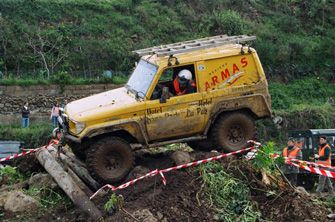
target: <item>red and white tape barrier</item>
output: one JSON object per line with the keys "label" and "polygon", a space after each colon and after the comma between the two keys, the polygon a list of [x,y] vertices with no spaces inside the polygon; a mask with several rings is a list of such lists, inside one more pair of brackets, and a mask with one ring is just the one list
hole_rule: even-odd
{"label": "red and white tape barrier", "polygon": [[18,154],[16,154],[6,157],[0,159],[0,162],[8,161],[14,159],[30,154],[36,152],[41,149],[46,148],[50,145],[54,144],[58,144],[58,140],[50,140],[50,142],[46,145],[42,147],[34,149],[28,149],[30,150],[24,149],[26,150]]}
{"label": "red and white tape barrier", "polygon": [[303,169],[312,173],[321,175],[333,178],[335,178],[335,172],[330,171],[314,167],[311,167],[300,164],[297,164],[290,161],[287,161],[286,163],[293,166]]}
{"label": "red and white tape barrier", "polygon": [[326,168],[332,170],[334,170],[335,172],[335,167],[331,166],[318,163],[306,161],[300,160],[299,159],[287,158],[287,161],[292,162],[298,163],[302,165],[311,165],[315,167],[319,167]]}
{"label": "red and white tape barrier", "polygon": [[[318,163],[307,161],[291,158],[285,157],[284,156],[285,162],[297,163],[296,164],[307,166],[307,165],[311,165],[315,168],[325,168],[335,171],[335,167],[331,166]],[[278,154],[273,154],[272,156],[273,158],[277,158],[281,156]],[[290,165],[292,165],[291,163]]]}
{"label": "red and white tape barrier", "polygon": [[261,144],[257,142],[253,141],[249,141],[249,143],[253,143],[255,145],[254,146],[243,149],[236,151],[230,152],[232,153],[223,154],[213,157],[188,163],[161,170],[157,169],[146,174],[133,180],[127,182],[121,185],[116,187],[112,185],[108,184],[105,185],[95,192],[90,198],[91,199],[95,197],[102,190],[106,188],[108,188],[112,190],[113,191],[123,189],[128,187],[128,186],[132,185],[138,181],[143,179],[147,177],[152,177],[158,175],[162,177],[163,184],[166,185],[166,179],[164,175],[164,173],[176,170],[187,168],[192,166],[196,166],[205,163],[218,160],[229,156],[234,155],[248,151],[253,150],[259,147]]}

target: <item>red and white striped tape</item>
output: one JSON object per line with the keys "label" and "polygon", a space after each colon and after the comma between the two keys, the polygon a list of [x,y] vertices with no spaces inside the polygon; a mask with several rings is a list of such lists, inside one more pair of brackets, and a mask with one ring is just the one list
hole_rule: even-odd
{"label": "red and white striped tape", "polygon": [[[313,162],[305,161],[297,159],[292,158],[284,157],[285,161],[285,165],[286,164],[300,168],[315,174],[321,175],[333,178],[335,178],[335,172],[329,171],[332,170],[334,170],[335,171],[335,167],[327,165],[317,163]],[[272,154],[271,157],[275,159],[276,158],[280,157],[280,155],[278,154]],[[324,168],[330,169],[331,170],[327,170],[321,168]],[[307,166],[310,165],[312,166]]]}
{"label": "red and white striped tape", "polygon": [[[331,166],[318,163],[307,161],[291,158],[285,157],[284,156],[285,162],[289,162],[296,163],[307,166],[307,165],[311,165],[317,168],[325,168],[335,171],[335,167]],[[277,154],[273,154],[272,156],[273,158],[277,158],[281,155]]]}
{"label": "red and white striped tape", "polygon": [[54,144],[58,144],[58,140],[50,140],[50,142],[46,145],[42,147],[34,149],[30,149],[22,152],[18,154],[16,154],[6,157],[0,159],[0,162],[8,161],[14,159],[30,154],[36,152],[41,149],[43,148],[47,148],[49,145]]}
{"label": "red and white striped tape", "polygon": [[287,161],[294,162],[304,165],[311,165],[315,167],[316,167],[320,168],[318,167],[326,168],[332,170],[334,170],[335,172],[335,167],[331,166],[318,163],[306,161],[300,160],[299,159],[287,158]]}
{"label": "red and white striped tape", "polygon": [[312,173],[321,175],[333,178],[335,178],[335,172],[330,171],[322,169],[315,167],[311,167],[300,164],[297,164],[292,162],[288,160],[286,163],[293,166],[303,169]]}
{"label": "red and white striped tape", "polygon": [[188,163],[161,170],[157,169],[146,174],[133,180],[127,182],[121,185],[116,187],[112,185],[108,184],[105,185],[95,192],[90,198],[91,199],[95,197],[99,192],[107,187],[113,191],[122,189],[126,188],[131,185],[132,185],[138,181],[143,179],[147,177],[152,177],[158,175],[162,176],[162,181],[165,186],[166,184],[166,179],[164,175],[164,173],[172,171],[186,168],[199,165],[205,163],[218,160],[229,156],[234,155],[248,151],[258,148],[261,144],[254,141],[249,141],[250,143],[254,143],[254,146],[243,149],[236,151],[230,152],[232,153],[223,154],[213,157]]}

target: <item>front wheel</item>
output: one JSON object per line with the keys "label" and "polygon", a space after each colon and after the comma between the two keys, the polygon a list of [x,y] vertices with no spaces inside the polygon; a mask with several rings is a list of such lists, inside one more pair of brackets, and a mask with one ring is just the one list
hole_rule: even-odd
{"label": "front wheel", "polygon": [[120,138],[116,137],[109,137],[101,140],[93,144],[87,153],[87,157],[86,162],[91,175],[100,182],[105,183],[109,183],[113,184],[118,182],[125,178],[133,167],[133,161],[134,157],[130,145],[126,141]]}
{"label": "front wheel", "polygon": [[233,113],[229,113],[222,116],[215,122],[212,133],[212,140],[215,141],[215,144],[220,147],[226,152],[230,152],[242,149],[247,145],[247,141],[254,138],[256,134],[255,122],[253,118],[247,114],[242,112],[237,112]]}
{"label": "front wheel", "polygon": [[191,148],[195,150],[206,151],[217,150],[221,150],[213,144],[209,139],[204,139],[206,140],[191,141],[186,143],[191,147]]}

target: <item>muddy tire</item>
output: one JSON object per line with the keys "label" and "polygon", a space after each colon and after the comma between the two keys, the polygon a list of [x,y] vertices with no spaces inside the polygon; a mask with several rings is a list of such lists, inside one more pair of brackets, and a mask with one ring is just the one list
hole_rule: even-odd
{"label": "muddy tire", "polygon": [[82,161],[85,161],[86,157],[86,153],[84,148],[78,144],[68,144],[72,151],[75,155],[76,157]]}
{"label": "muddy tire", "polygon": [[200,141],[195,141],[187,142],[187,143],[192,149],[197,150],[204,151],[219,150],[219,148],[213,144],[213,142],[209,140],[198,140]]}
{"label": "muddy tire", "polygon": [[119,182],[127,176],[129,172],[133,167],[133,161],[134,157],[130,145],[126,141],[120,138],[116,137],[109,137],[98,141],[92,145],[90,149],[87,152],[87,157],[86,162],[91,175],[97,180],[102,183],[111,183],[111,184]]}
{"label": "muddy tire", "polygon": [[211,138],[217,146],[221,147],[224,151],[229,152],[239,150],[247,146],[247,141],[254,138],[256,134],[256,131],[254,119],[249,115],[245,113],[239,112],[235,113],[230,113],[219,117],[215,123],[213,127]]}

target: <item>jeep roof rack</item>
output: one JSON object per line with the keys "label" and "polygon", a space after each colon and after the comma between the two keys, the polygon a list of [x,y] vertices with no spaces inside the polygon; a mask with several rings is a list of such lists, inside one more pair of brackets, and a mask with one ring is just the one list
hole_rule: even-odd
{"label": "jeep roof rack", "polygon": [[232,44],[237,44],[255,40],[256,36],[239,35],[235,36],[220,35],[216,36],[198,39],[180,42],[148,48],[137,50],[132,51],[140,56],[157,54],[155,55],[159,56],[168,56],[197,50],[215,47],[223,45]]}

